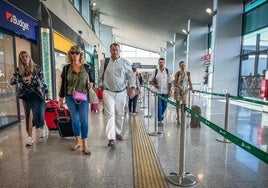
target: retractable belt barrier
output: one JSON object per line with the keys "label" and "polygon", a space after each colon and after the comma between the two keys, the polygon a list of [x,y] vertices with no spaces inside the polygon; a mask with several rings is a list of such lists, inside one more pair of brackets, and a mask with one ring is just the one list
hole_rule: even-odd
{"label": "retractable belt barrier", "polygon": [[[230,141],[253,155],[267,164],[268,164],[268,153],[267,153],[262,150],[243,140],[229,132],[223,129],[217,125],[198,114],[192,111],[190,108],[184,107],[185,111],[187,112],[196,118],[222,136]],[[241,100],[249,102],[253,102],[259,104],[268,105],[268,102],[265,102],[246,98],[235,96],[230,95],[230,98]],[[156,95],[160,98],[164,100],[177,108],[181,108],[181,105],[180,105],[175,102],[165,98],[159,95]],[[197,92],[214,95],[214,96],[218,96],[225,97],[226,95],[224,94],[212,93],[201,91],[195,90],[195,92]],[[150,91],[156,93],[150,89],[151,88],[145,87]]]}

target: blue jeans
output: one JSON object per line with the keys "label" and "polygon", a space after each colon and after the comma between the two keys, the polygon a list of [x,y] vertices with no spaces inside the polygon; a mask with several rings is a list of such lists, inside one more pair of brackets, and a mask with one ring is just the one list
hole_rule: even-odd
{"label": "blue jeans", "polygon": [[[163,121],[164,117],[164,114],[167,107],[167,102],[161,98],[159,96],[158,99],[158,121]],[[158,94],[158,95],[163,97],[167,99],[168,97],[168,95],[166,94]]]}
{"label": "blue jeans", "polygon": [[80,103],[78,104],[74,101],[71,95],[68,95],[64,98],[66,98],[66,103],[70,111],[72,122],[72,126],[74,134],[74,136],[81,136],[82,139],[86,139],[88,136],[88,122],[89,106],[89,102],[88,100]]}
{"label": "blue jeans", "polygon": [[135,114],[136,111],[137,103],[139,95],[138,93],[137,95],[135,95],[131,100],[129,97],[129,102],[128,106],[129,108],[129,112],[134,112]]}

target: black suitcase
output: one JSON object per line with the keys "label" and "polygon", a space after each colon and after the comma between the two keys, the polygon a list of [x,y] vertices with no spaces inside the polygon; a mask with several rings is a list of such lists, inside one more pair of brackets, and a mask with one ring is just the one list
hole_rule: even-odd
{"label": "black suitcase", "polygon": [[69,137],[74,136],[73,130],[72,127],[72,122],[70,117],[70,113],[69,110],[63,107],[64,108],[60,108],[56,109],[56,115],[54,120],[59,132],[60,136],[63,137]]}
{"label": "black suitcase", "polygon": [[[192,115],[191,116],[190,126],[194,128],[195,127],[201,127],[200,122],[199,120]],[[199,106],[195,105],[194,104],[191,108],[191,110],[195,113],[199,115],[201,115],[201,108]]]}

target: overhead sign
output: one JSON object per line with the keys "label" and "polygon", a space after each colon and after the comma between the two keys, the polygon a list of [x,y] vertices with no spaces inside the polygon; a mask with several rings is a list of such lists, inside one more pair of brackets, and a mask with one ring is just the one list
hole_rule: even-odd
{"label": "overhead sign", "polygon": [[142,65],[138,62],[134,62],[132,65],[133,68],[140,68],[140,65]]}
{"label": "overhead sign", "polygon": [[156,68],[156,65],[141,65],[140,68],[147,69],[152,69]]}
{"label": "overhead sign", "polygon": [[209,60],[211,59],[211,54],[207,54],[204,56],[204,60],[208,61]]}
{"label": "overhead sign", "polygon": [[0,1],[0,26],[1,26],[7,29],[31,39],[36,40],[37,40],[37,22],[32,18],[26,15],[12,6],[2,1]]}

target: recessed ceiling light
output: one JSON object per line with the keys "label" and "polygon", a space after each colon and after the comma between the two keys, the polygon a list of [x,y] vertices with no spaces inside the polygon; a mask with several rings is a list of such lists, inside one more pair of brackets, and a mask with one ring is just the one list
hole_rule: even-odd
{"label": "recessed ceiling light", "polygon": [[97,3],[95,2],[93,2],[90,4],[92,8],[96,6]]}
{"label": "recessed ceiling light", "polygon": [[213,13],[212,9],[208,8],[207,7],[206,12],[210,15]]}

